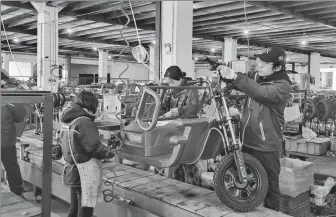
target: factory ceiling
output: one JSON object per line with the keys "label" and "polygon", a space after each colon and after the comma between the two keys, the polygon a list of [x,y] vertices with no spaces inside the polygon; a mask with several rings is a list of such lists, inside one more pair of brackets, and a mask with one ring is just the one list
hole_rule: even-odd
{"label": "factory ceiling", "polygon": [[[276,45],[288,50],[288,62],[307,63],[308,59],[307,53],[316,52],[321,54],[321,63],[336,63],[336,1],[236,1],[208,0],[206,1],[194,1],[193,34],[193,52],[194,58],[204,54],[221,57],[223,37],[235,37],[238,42],[238,55],[252,57],[255,53],[259,53],[266,47]],[[48,3],[58,7],[59,15],[58,23],[59,33],[59,54],[64,55],[81,56],[97,58],[98,54],[97,49],[107,49],[112,59],[127,45],[120,35],[120,30],[127,20],[121,9],[121,5],[132,21],[124,31],[123,35],[129,41],[131,46],[137,45],[138,40],[128,0],[121,4],[119,1],[103,0],[99,1],[52,1]],[[37,47],[37,12],[29,1],[1,1],[1,13],[9,43],[13,52],[27,52],[36,53]],[[156,1],[131,1],[140,38],[142,44],[146,47],[155,41]],[[2,31],[1,38],[2,42],[1,47],[4,51],[8,49],[5,33]],[[131,47],[124,53],[131,58]]]}

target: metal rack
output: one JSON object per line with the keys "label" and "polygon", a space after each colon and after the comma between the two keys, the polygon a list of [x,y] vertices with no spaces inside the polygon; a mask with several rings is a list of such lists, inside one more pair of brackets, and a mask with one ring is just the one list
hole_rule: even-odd
{"label": "metal rack", "polygon": [[1,90],[1,104],[14,103],[23,103],[27,104],[36,103],[44,103],[44,115],[45,113],[43,124],[43,166],[42,173],[43,171],[42,198],[42,217],[51,217],[51,200],[52,166],[52,144],[53,132],[52,134],[53,126],[53,98],[51,92],[45,91],[11,91]]}

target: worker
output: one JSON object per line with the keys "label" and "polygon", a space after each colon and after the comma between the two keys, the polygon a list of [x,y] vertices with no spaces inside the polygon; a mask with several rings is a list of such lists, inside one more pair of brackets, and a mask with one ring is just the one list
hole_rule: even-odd
{"label": "worker", "polygon": [[251,155],[258,159],[265,169],[268,175],[269,185],[268,192],[264,203],[264,207],[275,210],[279,210],[280,202],[279,180],[280,168],[280,157],[282,145],[282,141],[284,122],[284,111],[286,104],[290,97],[291,83],[286,71],[285,72],[286,56],[285,51],[277,47],[267,48],[262,54],[257,56],[257,67],[258,71],[251,79],[247,74],[238,73],[226,66],[219,66],[217,69],[224,78],[232,80],[232,84],[239,90],[245,93],[247,97],[243,110],[241,121],[241,139],[243,144],[242,151]]}
{"label": "worker", "polygon": [[[177,89],[172,91],[170,101],[168,106],[171,110],[161,116],[167,118],[171,117],[188,118],[193,118],[197,117],[200,108],[199,101],[199,95],[197,89]],[[166,71],[164,76],[166,81],[169,85],[173,87],[182,86],[191,86],[188,83],[189,78],[186,78],[186,73],[181,70],[178,66],[172,66],[169,67]],[[178,180],[182,181],[186,181],[185,172],[188,168],[194,165],[181,165],[174,166],[171,170],[172,178]]]}
{"label": "worker", "polygon": [[62,154],[66,163],[63,174],[63,181],[66,186],[70,187],[71,191],[70,197],[71,199],[68,217],[91,217],[93,214],[94,208],[96,204],[99,190],[102,184],[102,160],[111,158],[115,155],[112,148],[101,143],[97,126],[94,122],[98,104],[98,98],[92,93],[88,91],[81,91],[76,97],[73,103],[62,113],[61,120],[63,124],[61,132],[61,138]]}
{"label": "worker", "polygon": [[[17,195],[22,196],[23,192],[24,194],[23,182],[17,158],[16,141],[17,143],[16,130],[16,123],[22,122],[26,116],[27,112],[25,106],[22,104],[13,104],[9,103],[7,104],[1,104],[1,160],[7,175],[8,182],[10,190]],[[3,69],[1,71],[1,89],[6,89],[6,80],[10,79],[8,72]]]}
{"label": "worker", "polygon": [[[199,110],[199,96],[197,90],[189,89],[177,89],[172,91],[170,106],[172,109],[163,115],[163,117],[178,117],[185,118],[196,117]],[[185,78],[187,73],[182,72],[178,66],[170,66],[166,71],[164,76],[167,83],[171,86],[188,86],[187,80]]]}

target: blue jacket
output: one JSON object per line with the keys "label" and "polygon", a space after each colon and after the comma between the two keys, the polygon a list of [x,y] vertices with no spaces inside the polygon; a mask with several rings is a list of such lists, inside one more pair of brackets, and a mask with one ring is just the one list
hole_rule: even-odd
{"label": "blue jacket", "polygon": [[255,75],[253,80],[246,75],[239,73],[234,83],[237,89],[245,93],[247,97],[246,97],[241,120],[241,140],[244,145],[250,148],[261,151],[281,151],[283,135],[284,117],[284,110],[290,97],[290,92],[292,88],[290,81],[286,72],[284,71],[280,71],[265,79],[258,79]]}

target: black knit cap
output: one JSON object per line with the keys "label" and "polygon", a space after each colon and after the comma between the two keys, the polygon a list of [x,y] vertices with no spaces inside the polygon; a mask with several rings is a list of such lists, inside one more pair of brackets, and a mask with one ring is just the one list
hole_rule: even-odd
{"label": "black knit cap", "polygon": [[166,71],[164,77],[167,77],[174,80],[180,80],[183,76],[184,75],[181,69],[177,66],[173,65],[174,66],[170,66]]}

